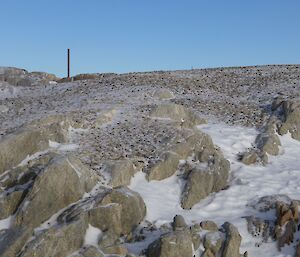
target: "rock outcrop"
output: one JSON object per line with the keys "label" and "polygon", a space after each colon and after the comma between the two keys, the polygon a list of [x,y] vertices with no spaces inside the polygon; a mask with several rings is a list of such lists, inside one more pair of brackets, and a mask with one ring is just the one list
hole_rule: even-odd
{"label": "rock outcrop", "polygon": [[167,119],[174,122],[177,126],[188,128],[192,128],[196,125],[198,125],[206,123],[206,121],[205,120],[200,118],[195,114],[184,107],[184,106],[171,103],[165,103],[167,104],[162,104],[158,106],[157,107],[151,114],[151,117],[161,119]]}
{"label": "rock outcrop", "polygon": [[193,250],[192,239],[190,233],[187,231],[176,231],[162,236],[156,241],[151,244],[148,248],[147,253],[147,257],[181,257],[183,256],[188,257],[192,257],[193,255]]}
{"label": "rock outcrop", "polygon": [[53,227],[43,232],[37,236],[31,241],[27,243],[24,249],[20,252],[19,256],[22,257],[43,256],[46,257],[63,257],[67,256],[72,253],[78,249],[83,245],[85,233],[88,225],[85,217],[80,216],[79,218],[68,223],[57,227]]}
{"label": "rock outcrop", "polygon": [[65,142],[67,140],[66,135],[66,124],[63,123],[63,118],[59,116],[54,116],[48,118],[35,121],[28,125],[23,127],[19,130],[14,133],[8,135],[3,138],[0,142],[0,174],[7,170],[12,168],[17,165],[28,156],[35,154],[35,153],[43,151],[49,148],[49,140],[61,143]]}
{"label": "rock outcrop", "polygon": [[281,135],[285,134],[290,131],[291,137],[295,139],[300,141],[300,102],[297,100],[286,100],[278,101],[278,99],[277,98],[277,102],[279,102],[276,107],[278,107],[274,110],[277,110],[281,108],[282,117],[282,121],[280,125],[279,126],[279,130],[278,130]]}
{"label": "rock outcrop", "polygon": [[129,159],[125,159],[123,160],[113,160],[107,161],[103,163],[103,171],[104,175],[107,175],[108,179],[108,184],[113,187],[115,187],[129,185],[131,179],[137,171],[136,168],[132,162],[133,161],[127,160]]}
{"label": "rock outcrop", "polygon": [[[222,155],[222,154],[217,151],[214,154],[209,156],[209,160],[205,163],[201,162],[196,163],[192,166],[191,170],[188,170],[187,180],[182,195],[181,206],[185,209],[192,209],[193,205],[197,203],[202,199],[203,199],[213,192],[217,192],[225,188],[229,174],[230,166],[229,162]],[[200,154],[200,160],[201,158],[201,152]]]}
{"label": "rock outcrop", "polygon": [[[295,235],[297,228],[299,220],[299,201],[292,200],[284,195],[275,195],[273,196],[266,196],[259,199],[256,203],[252,204],[252,207],[262,212],[273,210],[277,211],[276,212],[276,216],[269,220],[264,219],[257,217],[252,216],[246,217],[248,226],[248,231],[252,236],[261,238],[261,242],[257,243],[257,246],[260,246],[260,244],[269,242],[270,239],[277,241],[277,245],[279,252],[284,246],[289,245],[294,243]],[[297,250],[296,255],[297,257]]]}
{"label": "rock outcrop", "polygon": [[38,84],[47,84],[51,81],[58,81],[58,78],[53,74],[51,74],[43,72],[29,72],[23,69],[16,68],[10,67],[0,67],[0,81],[4,81],[7,82],[12,85],[17,86],[27,87],[30,86],[34,86]]}
{"label": "rock outcrop", "polygon": [[[205,256],[210,257],[241,257],[240,251],[241,237],[236,227],[230,223],[226,222],[219,228],[211,221],[216,227],[214,227],[215,231],[208,231],[207,233],[201,232],[202,238],[201,237],[199,231],[193,227],[188,228],[182,216],[176,215],[172,224],[173,231],[163,232],[160,237],[149,245],[145,255],[148,257],[157,257],[190,256],[194,256],[195,252],[198,253],[201,242],[203,243],[204,251],[200,250],[200,254],[202,251],[201,257]],[[203,224],[208,223],[204,221]],[[244,254],[246,257],[247,253]]]}
{"label": "rock outcrop", "polygon": [[[80,199],[85,192],[89,192],[97,182],[97,177],[77,160],[71,156],[67,157],[59,157],[52,160],[45,169],[35,180],[33,185],[16,214],[15,225],[29,227],[33,228],[37,226],[48,219],[59,210]],[[35,210],[41,210],[38,212]]]}
{"label": "rock outcrop", "polygon": [[89,210],[90,221],[93,226],[97,227],[103,231],[110,230],[118,236],[130,233],[138,224],[142,221],[146,214],[146,207],[143,200],[138,193],[136,193],[125,187],[119,187],[105,194],[101,201],[94,206],[91,210]]}

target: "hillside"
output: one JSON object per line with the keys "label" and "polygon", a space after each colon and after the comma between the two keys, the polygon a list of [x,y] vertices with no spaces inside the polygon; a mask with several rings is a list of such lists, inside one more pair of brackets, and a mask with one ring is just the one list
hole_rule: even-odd
{"label": "hillside", "polygon": [[248,257],[300,256],[299,232],[300,168],[299,152],[300,146],[300,65],[272,65],[268,66],[241,67],[118,74],[83,74],[75,76],[71,82],[43,72],[28,72],[23,69],[0,67],[0,256],[87,257],[97,256],[198,257]]}

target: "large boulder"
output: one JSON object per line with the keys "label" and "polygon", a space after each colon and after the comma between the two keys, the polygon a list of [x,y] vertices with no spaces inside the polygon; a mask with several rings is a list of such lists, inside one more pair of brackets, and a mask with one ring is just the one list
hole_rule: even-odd
{"label": "large boulder", "polygon": [[146,252],[147,257],[192,257],[193,255],[193,246],[191,234],[186,230],[182,231],[177,231],[165,234],[148,246],[147,253]]}
{"label": "large boulder", "polygon": [[46,221],[50,217],[59,210],[80,199],[85,192],[89,192],[97,182],[97,179],[93,172],[85,167],[79,160],[71,156],[65,157],[58,157],[52,160],[42,173],[35,179],[34,184],[30,191],[27,195],[17,212],[16,215],[15,225],[19,225],[33,228],[37,226],[42,222]]}
{"label": "large boulder", "polygon": [[280,127],[278,132],[282,135],[288,133],[286,132],[290,132],[293,139],[300,140],[300,102],[298,101],[286,100],[282,102],[283,116],[283,122]]}
{"label": "large boulder", "polygon": [[138,193],[134,192],[126,187],[121,187],[112,189],[104,188],[96,188],[95,193],[88,197],[82,199],[75,204],[68,207],[59,215],[57,219],[59,223],[67,222],[73,219],[79,215],[86,215],[88,218],[88,223],[92,226],[103,231],[103,235],[101,237],[101,243],[102,247],[107,247],[115,244],[115,243],[121,235],[126,235],[131,233],[140,223],[144,218],[146,214],[146,207],[144,202]]}
{"label": "large boulder", "polygon": [[221,226],[225,229],[226,239],[224,243],[223,251],[222,253],[222,257],[240,257],[240,253],[239,250],[241,242],[241,238],[242,239],[239,233],[237,228],[233,225],[228,222],[226,222]]}
{"label": "large boulder", "polygon": [[103,167],[104,165],[103,173],[107,176],[109,181],[108,184],[113,187],[116,187],[120,186],[129,185],[132,177],[133,177],[136,172],[136,169],[133,163],[128,159],[124,159],[122,160],[111,160],[104,162]]}
{"label": "large boulder", "polygon": [[69,223],[53,227],[43,232],[33,239],[32,241],[28,242],[18,256],[23,257],[41,256],[46,257],[65,257],[77,250],[83,245],[86,231],[88,226],[88,224],[85,216],[80,216],[75,220],[74,220]]}
{"label": "large boulder", "polygon": [[3,193],[2,197],[0,194],[0,220],[3,219],[4,219],[13,214],[17,209],[19,205],[23,199],[25,192],[22,190],[17,190],[19,191],[14,191],[10,193]]}
{"label": "large boulder", "polygon": [[28,156],[32,155],[37,152],[43,151],[49,147],[49,140],[60,142],[65,142],[67,138],[66,137],[66,126],[62,117],[58,116],[52,117],[35,121],[16,132],[8,135],[3,138],[0,142],[0,174],[7,170],[12,168],[17,165]]}
{"label": "large boulder", "polygon": [[19,251],[21,250],[26,243],[32,236],[32,231],[22,228],[11,228],[9,229],[0,231],[0,256],[3,257],[7,257],[18,256]]}
{"label": "large boulder", "polygon": [[180,159],[180,156],[173,152],[169,151],[161,154],[159,161],[150,168],[147,173],[147,179],[150,180],[162,180],[173,175],[176,171],[178,168],[179,163]]}
{"label": "large boulder", "polygon": [[277,155],[279,154],[279,150],[281,145],[280,140],[277,134],[276,133],[276,128],[274,123],[270,122],[269,123],[266,128],[266,131],[258,135],[255,141],[256,144],[258,149],[263,153],[265,153],[273,155]]}
{"label": "large boulder", "polygon": [[107,193],[100,202],[89,211],[90,222],[92,226],[94,226],[104,231],[107,230],[112,230],[114,233],[119,235],[124,234],[128,234],[133,231],[133,229],[137,227],[144,218],[146,214],[146,208],[145,204],[143,200],[138,193],[134,192],[126,187],[121,187],[114,189]]}
{"label": "large boulder", "polygon": [[182,127],[191,128],[195,126],[195,125],[199,125],[207,122],[205,120],[200,118],[195,114],[191,111],[185,108],[184,106],[172,103],[168,103],[164,104],[158,105],[156,109],[151,113],[151,117],[155,118],[166,119],[172,121],[177,125]]}
{"label": "large boulder", "polygon": [[162,180],[171,176],[178,170],[178,166],[181,160],[186,160],[190,156],[194,154],[199,155],[200,161],[207,161],[210,155],[212,155],[215,151],[215,147],[210,136],[198,130],[187,130],[183,132],[183,138],[181,138],[179,143],[176,139],[175,141],[170,143],[170,147],[168,151],[163,152],[160,156],[158,161],[148,167],[147,172],[147,180]]}
{"label": "large boulder", "polygon": [[224,158],[221,153],[216,151],[212,157],[210,154],[210,159],[206,165],[200,162],[198,165],[196,164],[188,175],[186,184],[183,191],[181,203],[182,208],[187,209],[191,209],[193,206],[195,204],[206,197],[213,192],[217,192],[221,190],[226,186],[228,177],[229,175],[230,165],[229,161]]}

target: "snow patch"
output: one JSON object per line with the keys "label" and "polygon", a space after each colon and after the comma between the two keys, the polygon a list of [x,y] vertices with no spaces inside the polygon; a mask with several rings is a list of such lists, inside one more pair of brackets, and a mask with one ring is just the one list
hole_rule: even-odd
{"label": "snow patch", "polygon": [[[235,225],[238,229],[242,237],[241,252],[248,251],[249,256],[280,257],[292,256],[294,253],[294,249],[293,245],[282,248],[280,254],[277,249],[276,242],[263,243],[259,248],[255,246],[259,239],[253,237],[248,233],[246,220],[242,217],[253,215],[258,215],[258,211],[248,205],[262,196],[279,194],[286,195],[293,199],[300,199],[300,160],[299,156],[300,142],[293,139],[288,135],[281,136],[280,138],[284,152],[281,156],[270,156],[268,165],[264,166],[256,165],[247,166],[237,160],[237,154],[244,151],[252,145],[258,133],[256,129],[236,126],[231,126],[224,124],[209,124],[199,126],[199,129],[208,134],[213,138],[213,142],[220,147],[224,155],[231,163],[231,176],[232,178],[229,189],[212,194],[198,203],[190,210],[183,210],[180,205],[182,186],[179,178],[175,175],[161,181],[152,181],[148,182],[142,172],[137,173],[133,178],[129,187],[140,194],[144,200],[147,207],[147,214],[146,218],[158,226],[172,221],[173,217],[177,214],[182,215],[188,224],[198,223],[203,220],[212,220],[220,226],[226,221]],[[259,214],[263,218],[268,219],[273,213],[268,212]]]}
{"label": "snow patch", "polygon": [[102,231],[99,229],[89,224],[89,225],[86,231],[84,242],[85,245],[92,245],[98,247],[98,242],[102,235]]}
{"label": "snow patch", "polygon": [[13,215],[9,216],[8,218],[0,220],[0,231],[5,229],[9,229],[11,224],[14,217]]}
{"label": "snow patch", "polygon": [[49,140],[49,147],[58,151],[62,151],[60,152],[67,151],[72,151],[76,150],[79,146],[76,144],[63,144],[53,141]]}

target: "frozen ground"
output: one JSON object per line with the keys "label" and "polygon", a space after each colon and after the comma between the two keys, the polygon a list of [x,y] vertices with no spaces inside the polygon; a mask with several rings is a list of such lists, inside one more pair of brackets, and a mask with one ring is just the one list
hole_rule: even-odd
{"label": "frozen ground", "polygon": [[[159,182],[155,181],[147,182],[143,172],[137,173],[131,182],[130,188],[140,193],[148,207],[146,219],[159,226],[170,222],[177,213],[183,215],[189,224],[211,219],[221,226],[226,220],[237,226],[242,236],[242,252],[249,251],[249,257],[285,257],[294,255],[293,246],[285,247],[279,254],[275,242],[264,243],[259,247],[254,246],[262,240],[248,234],[245,216],[253,215],[257,217],[273,218],[274,212],[260,213],[248,205],[262,196],[278,194],[284,194],[293,199],[300,199],[300,163],[299,152],[300,142],[291,139],[288,135],[280,138],[282,144],[281,155],[269,158],[270,162],[266,167],[256,165],[246,166],[237,160],[237,154],[251,146],[259,130],[271,115],[270,109],[273,98],[279,95],[289,98],[300,96],[300,65],[266,66],[208,69],[184,71],[114,74],[107,76],[100,76],[93,79],[56,84],[50,83],[39,83],[34,86],[13,86],[0,81],[0,139],[37,119],[63,114],[73,122],[68,132],[70,142],[65,144],[49,141],[49,151],[61,154],[72,152],[88,167],[100,173],[102,161],[129,158],[136,164],[146,165],[149,160],[155,160],[169,145],[165,142],[170,142],[181,133],[179,128],[175,127],[173,123],[159,122],[151,118],[151,112],[159,105],[165,102],[180,104],[202,117],[208,118],[209,124],[198,128],[212,136],[213,142],[221,148],[225,156],[231,163],[230,185],[227,189],[211,195],[189,210],[183,210],[180,206],[180,197],[183,185],[176,175]],[[160,235],[160,230],[150,232],[146,240],[128,246],[138,253]],[[85,237],[86,242],[94,245],[101,232],[90,226]],[[161,100],[154,94],[162,88],[170,91],[175,97]],[[10,227],[14,215],[0,221],[0,230]],[[29,163],[39,152],[27,157],[21,164]]]}
{"label": "frozen ground", "polygon": [[278,252],[275,242],[264,243],[258,247],[254,245],[260,242],[259,238],[255,238],[250,235],[247,230],[247,225],[244,216],[254,215],[266,218],[274,216],[273,212],[260,213],[247,205],[255,201],[260,197],[268,195],[284,194],[293,199],[300,199],[300,163],[299,154],[300,142],[294,140],[288,135],[281,137],[282,147],[282,155],[275,157],[270,157],[270,162],[266,167],[254,165],[247,166],[237,161],[237,154],[249,147],[254,140],[257,133],[255,129],[236,126],[231,126],[220,123],[201,126],[200,129],[211,135],[215,144],[220,146],[226,158],[230,159],[231,165],[231,180],[229,188],[212,195],[193,207],[192,210],[183,210],[180,206],[181,184],[175,175],[162,181],[155,181],[147,182],[143,173],[139,172],[132,180],[130,187],[141,194],[147,206],[147,214],[146,219],[154,223],[158,226],[171,221],[176,214],[183,215],[187,222],[191,224],[203,220],[212,220],[221,226],[226,220],[237,226],[242,237],[241,252],[248,251],[249,256],[280,257],[284,257],[293,256],[294,252],[293,245],[282,248],[281,252]]}

